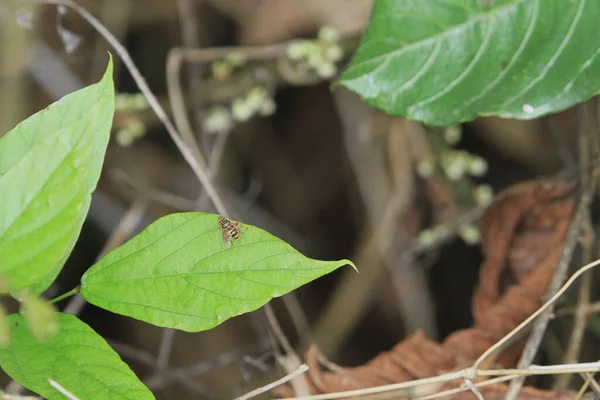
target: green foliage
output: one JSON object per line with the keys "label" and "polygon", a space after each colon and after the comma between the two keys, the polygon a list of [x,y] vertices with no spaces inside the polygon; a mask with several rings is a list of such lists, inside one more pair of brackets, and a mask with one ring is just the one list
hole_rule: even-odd
{"label": "green foliage", "polygon": [[351,262],[347,260],[335,261],[321,261],[307,258],[281,240],[254,226],[244,226],[242,235],[227,248],[215,214],[196,212],[169,215],[156,221],[129,242],[111,252],[86,272],[82,279],[81,293],[88,302],[113,312],[139,319],[156,325],[190,331],[207,330],[236,315],[255,310],[268,302],[271,298],[283,295],[298,287]]}
{"label": "green foliage", "polygon": [[388,113],[434,125],[448,125],[471,120],[480,115],[493,115],[523,119],[529,119],[564,109],[597,94],[600,88],[600,38],[597,33],[597,23],[600,19],[600,8],[596,2],[583,0],[497,0],[493,1],[471,0],[375,0],[371,21],[351,64],[337,82],[357,93],[370,104]]}
{"label": "green foliage", "polygon": [[0,288],[0,293],[22,290],[43,280],[31,293],[42,293],[58,274],[75,243],[90,205],[91,195],[98,181],[108,141],[114,110],[114,95],[112,75],[112,62],[110,62],[104,76],[100,82],[71,94],[24,121],[0,139],[0,191],[3,195],[0,207],[0,276],[8,282]]}
{"label": "green foliage", "polygon": [[66,398],[48,383],[48,379],[53,379],[72,394],[81,399],[133,399],[137,400],[154,399],[153,395],[138,379],[130,369],[110,347],[106,341],[87,325],[71,314],[58,313],[60,333],[44,342],[38,342],[28,329],[26,321],[22,315],[13,314],[8,317],[10,328],[10,344],[8,348],[0,349],[0,365],[9,376],[27,388],[50,400],[62,400]]}
{"label": "green foliage", "polygon": [[[89,208],[92,194],[99,178],[115,109],[111,61],[101,82],[69,95],[23,122],[0,140],[0,191],[5,194],[0,205],[0,293],[11,293],[22,302],[21,313],[7,316],[0,310],[0,367],[14,379],[47,399],[65,398],[50,383],[51,379],[79,398],[153,399],[152,395],[101,337],[85,324],[72,315],[57,313],[53,306],[37,296],[51,284],[71,252]],[[345,264],[350,261],[320,261],[306,258],[284,242],[255,227],[247,226],[231,248],[226,246],[217,215],[202,213],[172,214],[157,221],[132,240],[108,254],[82,277],[81,292],[88,301],[106,309],[158,325],[192,331],[212,328],[230,317],[257,309],[274,297],[282,295]]]}

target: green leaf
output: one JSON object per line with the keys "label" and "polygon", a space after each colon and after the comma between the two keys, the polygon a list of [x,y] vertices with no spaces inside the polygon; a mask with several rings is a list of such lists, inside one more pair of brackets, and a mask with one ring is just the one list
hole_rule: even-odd
{"label": "green leaf", "polygon": [[8,317],[11,329],[10,346],[6,349],[0,349],[0,367],[13,379],[29,389],[49,400],[57,399],[62,400],[66,398],[48,383],[48,379],[53,379],[73,395],[80,399],[154,399],[152,393],[144,386],[130,369],[110,347],[107,342],[86,324],[71,314],[58,313],[60,332],[46,342],[40,343],[32,336],[22,315],[14,313]]}
{"label": "green leaf", "polygon": [[43,299],[33,295],[29,295],[24,298],[22,305],[22,312],[27,322],[34,337],[41,342],[49,339],[59,331],[58,314],[54,306]]}
{"label": "green leaf", "polygon": [[244,225],[241,236],[227,248],[215,214],[196,212],[190,213],[171,214],[156,221],[131,240],[108,254],[84,274],[81,285],[81,293],[86,300],[99,307],[160,326],[190,331],[207,330],[234,316],[255,310],[268,302],[271,298],[283,295],[346,264],[354,265],[349,261],[320,261],[307,258],[281,240],[254,226]]}
{"label": "green leaf", "polygon": [[434,125],[449,125],[474,119],[479,115],[492,115],[522,119],[530,119],[561,110],[592,97],[600,91],[600,37],[597,33],[600,10],[597,2],[588,0],[451,0],[375,0],[370,23],[350,64],[337,83],[357,93],[370,104],[388,113]]}
{"label": "green leaf", "polygon": [[52,281],[47,277],[55,278],[75,244],[90,205],[91,195],[98,181],[107,145],[114,112],[114,91],[112,77],[112,61],[110,61],[105,74],[100,82],[71,94],[24,121],[0,139],[0,191],[3,195],[0,205],[0,275],[6,278],[12,291],[19,291],[47,278],[44,286],[37,287],[33,294],[41,293]]}

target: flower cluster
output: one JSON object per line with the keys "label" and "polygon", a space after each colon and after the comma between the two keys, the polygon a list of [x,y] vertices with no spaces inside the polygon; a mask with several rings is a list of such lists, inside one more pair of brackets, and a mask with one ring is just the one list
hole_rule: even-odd
{"label": "flower cluster", "polygon": [[[437,158],[421,160],[416,166],[416,172],[423,178],[429,178],[434,174],[438,165],[443,173],[452,184],[463,188],[465,183],[472,188],[470,178],[478,178],[484,176],[488,170],[488,162],[481,157],[463,150],[452,148],[459,143],[462,136],[460,126],[453,126],[443,130],[443,143],[437,147],[443,149],[437,153]],[[449,225],[441,224],[422,230],[418,239],[421,245],[427,247],[449,235],[452,227]],[[483,184],[474,186],[471,190],[470,197],[477,206],[486,206],[490,204],[493,198],[493,191],[490,185]],[[469,222],[454,228],[465,243],[472,245],[479,243],[481,236],[478,226]]]}
{"label": "flower cluster", "polygon": [[269,116],[275,113],[276,109],[276,103],[266,88],[259,86],[255,86],[242,96],[234,99],[231,104],[231,108],[229,109],[221,105],[213,106],[206,114],[203,124],[204,131],[208,133],[220,133],[228,131],[233,127],[235,121],[240,122],[244,122],[256,115],[265,116]]}
{"label": "flower cluster", "polygon": [[340,36],[339,32],[334,28],[326,26],[320,29],[317,39],[311,40],[299,40],[291,44],[288,48],[288,57],[293,61],[305,64],[316,72],[321,78],[328,79],[333,77],[337,72],[337,68],[336,63],[342,60],[343,56],[343,49],[339,44]]}

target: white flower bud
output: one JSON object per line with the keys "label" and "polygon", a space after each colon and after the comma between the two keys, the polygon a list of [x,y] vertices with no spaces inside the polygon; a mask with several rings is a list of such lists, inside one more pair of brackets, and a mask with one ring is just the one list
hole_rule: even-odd
{"label": "white flower bud", "polygon": [[327,62],[325,62],[316,67],[317,74],[321,77],[325,79],[327,79],[331,78],[336,75],[337,70],[336,66],[334,64]]}
{"label": "white flower bud", "polygon": [[332,46],[328,46],[326,50],[325,51],[325,55],[328,60],[332,62],[336,62],[340,61],[343,57],[343,51],[340,45],[333,45]]}
{"label": "white flower bud", "polygon": [[131,131],[125,128],[121,129],[119,129],[115,134],[115,138],[119,146],[124,147],[128,147],[134,142],[135,138]]}
{"label": "white flower bud", "polygon": [[444,134],[444,138],[447,143],[451,145],[455,145],[460,141],[462,136],[462,132],[460,126],[454,125],[456,126],[451,126],[445,129]]}
{"label": "white flower bud", "polygon": [[468,165],[469,173],[473,176],[480,177],[486,174],[488,169],[488,165],[486,161],[482,158],[478,156],[471,156],[469,160]]}
{"label": "white flower bud", "polygon": [[325,26],[320,29],[318,34],[318,38],[323,41],[333,43],[337,42],[340,38],[340,34],[338,30],[330,26]]}
{"label": "white flower bud", "polygon": [[425,247],[432,245],[436,240],[436,234],[434,230],[432,229],[425,229],[421,231],[419,235],[418,240],[421,245]]}
{"label": "white flower bud", "polygon": [[485,206],[491,203],[493,199],[493,190],[490,185],[484,184],[485,185],[480,185],[476,187],[473,191],[473,196],[476,203],[481,206]]}
{"label": "white flower bud", "polygon": [[305,40],[301,40],[303,41],[298,41],[293,43],[288,46],[287,50],[287,54],[290,59],[294,61],[298,61],[303,59],[307,57],[310,52],[310,42]]}
{"label": "white flower bud", "polygon": [[416,170],[419,176],[423,178],[427,178],[431,177],[435,170],[435,164],[433,160],[429,159],[426,159],[419,161],[416,167]]}
{"label": "white flower bud", "polygon": [[260,86],[254,86],[248,93],[246,97],[246,102],[245,100],[247,106],[254,111],[258,110],[262,104],[268,97],[267,91],[264,87]]}
{"label": "white flower bud", "polygon": [[269,116],[275,113],[276,109],[276,104],[274,100],[270,98],[266,98],[262,103],[259,108],[258,111],[261,116]]}
{"label": "white flower bud", "polygon": [[469,245],[473,245],[478,244],[481,240],[481,234],[479,229],[476,225],[472,224],[468,224],[460,227],[458,231],[459,235],[465,243]]}
{"label": "white flower bud", "polygon": [[232,115],[235,120],[242,122],[249,120],[253,116],[254,110],[246,103],[245,99],[240,98],[236,98],[232,104]]}
{"label": "white flower bud", "polygon": [[225,132],[230,130],[233,126],[233,122],[230,115],[228,111],[225,107],[220,106],[216,106],[211,109],[207,114],[203,122],[203,130],[208,133],[212,133]]}

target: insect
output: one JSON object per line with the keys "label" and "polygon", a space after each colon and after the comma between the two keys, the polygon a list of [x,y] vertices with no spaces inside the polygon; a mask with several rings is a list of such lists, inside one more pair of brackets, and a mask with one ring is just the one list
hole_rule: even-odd
{"label": "insect", "polygon": [[226,246],[226,247],[230,247],[232,243],[232,239],[239,240],[240,236],[242,232],[241,227],[242,229],[241,223],[237,221],[232,221],[224,216],[219,216],[218,223],[222,231],[223,235],[223,240]]}

